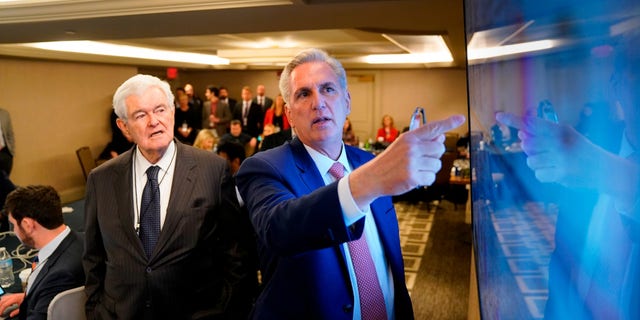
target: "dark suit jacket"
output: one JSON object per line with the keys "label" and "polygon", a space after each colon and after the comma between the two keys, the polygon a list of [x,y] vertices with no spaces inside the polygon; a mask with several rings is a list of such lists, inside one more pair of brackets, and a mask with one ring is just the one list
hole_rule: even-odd
{"label": "dark suit jacket", "polygon": [[204,313],[216,313],[225,306],[220,303],[227,301],[225,283],[234,283],[238,281],[227,276],[230,266],[237,262],[228,255],[229,249],[224,232],[233,216],[239,214],[236,194],[226,161],[212,153],[201,150],[176,142],[177,151],[172,189],[165,220],[157,244],[151,257],[147,258],[134,228],[134,214],[132,194],[132,165],[134,148],[92,171],[87,182],[85,210],[86,242],[84,265],[86,273],[87,313],[89,319],[184,319],[197,318]]}
{"label": "dark suit jacket", "polygon": [[233,118],[239,120],[243,123],[243,132],[247,133],[253,137],[256,137],[262,133],[262,129],[264,117],[264,114],[261,108],[261,106],[254,101],[251,102],[248,113],[247,118],[247,124],[245,127],[242,116],[243,101],[239,101],[236,105]]}
{"label": "dark suit jacket", "polygon": [[[272,106],[273,102],[273,100],[269,97],[264,96],[264,105],[261,106],[263,114],[264,113],[265,113],[267,109],[268,109]],[[259,98],[255,97],[252,99],[252,103],[254,103],[258,104],[258,99]]]}
{"label": "dark suit jacket", "polygon": [[72,230],[63,240],[56,249],[49,257],[37,275],[36,279],[32,280],[31,288],[20,305],[19,319],[46,319],[48,306],[52,299],[59,293],[63,291],[84,285],[85,276],[82,266],[83,240],[80,234]]}
{"label": "dark suit jacket", "polygon": [[14,133],[10,116],[8,111],[4,110],[5,109],[0,109],[0,123],[2,130],[2,134],[5,140],[6,147],[12,156],[15,155],[15,140]]}
{"label": "dark suit jacket", "polygon": [[[229,124],[232,118],[231,110],[227,104],[223,102],[219,102],[217,107],[215,116],[219,118],[220,122],[215,125],[215,129],[218,137],[222,137],[226,133],[228,132]],[[202,129],[210,128],[210,124],[209,117],[211,114],[211,101],[207,101],[203,103],[202,116]]]}
{"label": "dark suit jacket", "polygon": [[[353,307],[354,299],[342,244],[361,237],[364,227],[364,219],[348,227],[344,225],[343,215],[338,198],[337,181],[326,186],[312,159],[298,139],[294,139],[291,143],[263,152],[258,153],[244,161],[236,177],[237,185],[249,211],[258,239],[264,289],[257,301],[253,313],[253,319],[353,319]],[[395,286],[395,305],[396,319],[413,319],[412,305],[406,288],[400,244],[398,224],[393,205],[389,197],[382,197],[373,202],[371,206],[385,254],[390,265]],[[352,167],[358,167],[372,158],[371,154],[346,146],[346,152]]]}

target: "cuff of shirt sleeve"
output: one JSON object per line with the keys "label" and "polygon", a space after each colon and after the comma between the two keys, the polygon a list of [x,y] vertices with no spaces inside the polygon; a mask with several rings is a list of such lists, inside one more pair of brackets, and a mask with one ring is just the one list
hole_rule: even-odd
{"label": "cuff of shirt sleeve", "polygon": [[348,176],[347,173],[343,178],[339,180],[338,185],[338,192],[339,200],[343,214],[346,227],[351,225],[365,216],[366,212],[360,209],[355,202],[351,193]]}

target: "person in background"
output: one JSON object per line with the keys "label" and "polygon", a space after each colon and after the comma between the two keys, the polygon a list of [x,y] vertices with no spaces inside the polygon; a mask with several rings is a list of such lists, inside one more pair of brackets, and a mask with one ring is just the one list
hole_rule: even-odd
{"label": "person in background", "polygon": [[4,171],[8,177],[10,176],[12,169],[13,163],[13,159],[15,152],[15,140],[14,135],[13,128],[10,115],[8,111],[4,109],[0,108],[0,170]]}
{"label": "person in background", "polygon": [[8,195],[3,209],[8,215],[16,235],[25,246],[39,250],[35,266],[28,279],[25,293],[16,293],[6,294],[0,297],[0,314],[4,313],[6,308],[18,303],[19,308],[11,312],[9,316],[21,319],[47,319],[47,309],[54,296],[63,291],[82,286],[85,277],[82,265],[83,240],[80,234],[70,229],[64,222],[60,198],[56,190],[49,186],[35,185],[31,185],[24,187],[19,187]]}
{"label": "person in background", "polygon": [[198,135],[197,135],[193,145],[196,148],[208,151],[213,151],[217,143],[218,138],[214,131],[208,129],[204,129],[199,131]]}
{"label": "person in background", "polygon": [[233,113],[235,109],[237,101],[234,99],[229,97],[228,93],[228,89],[224,86],[220,86],[218,95],[220,102],[225,103],[227,103],[229,107],[232,112]]}
{"label": "person in background", "polygon": [[186,93],[184,87],[177,87],[175,90],[175,99],[174,104],[176,108],[179,108],[180,104],[179,100],[180,96],[185,95],[186,95]]}
{"label": "person in background", "polygon": [[243,100],[237,103],[234,115],[234,119],[241,121],[243,131],[256,139],[261,132],[264,119],[264,115],[260,106],[252,100],[252,93],[250,87],[246,86],[242,88],[241,96]]}
{"label": "person in background", "polygon": [[[5,200],[9,193],[16,189],[16,187],[9,177],[3,172],[0,172],[0,207],[4,206]],[[9,225],[8,213],[4,211],[0,211],[0,232],[5,232],[10,230]]]}
{"label": "person in background", "polygon": [[[257,247],[256,242],[256,238],[246,207],[241,206],[241,214],[237,216],[238,221],[234,225],[241,226],[237,229],[232,231],[237,240],[232,247],[234,251],[234,255],[241,258],[241,267],[236,270],[240,273],[239,277],[243,279],[236,287],[237,289],[234,300],[230,302],[230,317],[227,319],[247,319],[250,311],[260,290]],[[242,145],[232,142],[220,144],[216,152],[219,156],[227,160],[232,175],[235,176],[245,158],[245,149]]]}
{"label": "person in background", "polygon": [[202,128],[215,130],[218,137],[220,137],[229,131],[229,123],[232,118],[232,114],[228,104],[219,100],[218,96],[219,92],[217,88],[209,86],[206,91],[207,101],[204,101],[202,113]]}
{"label": "person in background", "polygon": [[230,124],[230,132],[222,136],[217,144],[221,144],[231,142],[239,144],[245,147],[245,150],[254,151],[252,152],[247,152],[244,156],[250,156],[255,152],[257,145],[257,139],[243,132],[242,131],[242,123],[238,120],[232,120]]}
{"label": "person in background", "polygon": [[358,146],[359,140],[358,142],[358,137],[356,136],[351,123],[350,119],[347,117],[345,120],[343,127],[342,135],[342,139],[345,144],[351,146]]}
{"label": "person in background", "polygon": [[197,95],[192,84],[187,83],[186,85],[185,83],[184,89],[186,94],[189,98],[188,102],[191,108],[198,114],[200,114],[201,110],[202,110],[203,102]]}
{"label": "person in background", "polygon": [[413,308],[406,286],[397,219],[390,196],[408,191],[419,185],[431,185],[440,166],[440,157],[445,150],[443,133],[464,123],[464,116],[454,116],[446,120],[434,122],[405,134],[375,158],[370,153],[342,144],[342,126],[351,109],[350,93],[347,88],[346,74],[340,62],[320,49],[309,49],[299,53],[285,66],[280,79],[280,89],[286,104],[285,111],[296,135],[291,142],[265,152],[260,152],[244,161],[236,177],[237,187],[250,215],[258,240],[258,247],[264,287],[252,312],[252,319],[371,319],[375,316],[385,319],[413,319]]}
{"label": "person in background", "polygon": [[263,138],[263,140],[260,144],[259,151],[265,151],[276,147],[284,144],[292,140],[293,134],[292,128],[287,128],[289,129],[279,131],[267,136]]}
{"label": "person in background", "polygon": [[97,159],[104,160],[108,160],[116,157],[120,154],[126,151],[132,147],[133,143],[126,138],[118,128],[116,123],[117,115],[112,110],[110,117],[110,124],[112,136],[111,140],[103,150]]}
{"label": "person in background", "polygon": [[258,137],[258,150],[260,150],[262,146],[262,142],[263,142],[265,138],[275,133],[276,132],[275,127],[273,124],[266,124],[263,129],[263,130],[262,134]]}
{"label": "person in background", "polygon": [[281,130],[287,130],[291,127],[284,111],[284,101],[280,93],[276,97],[275,101],[269,109],[267,109],[264,118],[264,126],[271,124],[275,127],[275,132],[279,132]]}
{"label": "person in background", "polygon": [[395,127],[393,118],[389,115],[384,115],[381,122],[382,127],[378,129],[376,137],[376,141],[387,145],[395,141],[399,134],[399,131]]}
{"label": "person in background", "polygon": [[178,140],[188,145],[192,145],[199,130],[201,125],[201,114],[197,113],[195,109],[189,104],[188,95],[183,95],[179,97],[180,106],[175,110],[175,122],[174,133]]}
{"label": "person in background", "polygon": [[118,126],[135,144],[134,148],[93,170],[87,180],[85,203],[85,250],[83,263],[86,275],[85,290],[87,297],[86,307],[87,319],[207,319],[223,315],[229,300],[233,298],[233,285],[240,281],[234,271],[240,264],[230,248],[232,235],[226,231],[235,228],[233,222],[240,213],[236,193],[227,162],[213,153],[197,149],[174,140],[174,116],[173,97],[168,83],[152,76],[139,74],[128,79],[116,90],[113,100]]}
{"label": "person in background", "polygon": [[265,86],[261,84],[256,87],[256,97],[253,99],[253,103],[254,102],[261,106],[261,107],[263,114],[269,109],[272,107],[273,103],[273,99],[270,98],[265,95]]}

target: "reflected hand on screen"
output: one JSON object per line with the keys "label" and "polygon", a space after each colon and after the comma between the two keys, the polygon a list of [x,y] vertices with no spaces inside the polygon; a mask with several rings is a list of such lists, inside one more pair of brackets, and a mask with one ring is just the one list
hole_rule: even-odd
{"label": "reflected hand on screen", "polygon": [[527,157],[527,164],[535,173],[536,178],[542,182],[556,182],[568,187],[596,189],[601,192],[614,193],[611,189],[611,182],[615,182],[617,176],[624,175],[624,170],[629,170],[628,166],[633,164],[618,156],[609,152],[590,141],[572,127],[565,124],[559,124],[530,115],[520,116],[510,113],[498,112],[495,119],[501,123],[519,129],[518,136],[521,141],[521,146]]}

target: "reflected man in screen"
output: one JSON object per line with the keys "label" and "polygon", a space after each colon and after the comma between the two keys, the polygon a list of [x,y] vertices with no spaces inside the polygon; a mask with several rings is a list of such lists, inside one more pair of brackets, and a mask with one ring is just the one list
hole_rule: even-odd
{"label": "reflected man in screen", "polygon": [[[344,69],[336,59],[316,48],[299,52],[285,67],[280,80],[280,89],[286,102],[285,113],[297,135],[291,142],[245,159],[236,177],[238,187],[249,211],[258,239],[264,288],[252,313],[253,319],[413,319],[412,305],[406,288],[397,219],[390,196],[403,193],[419,185],[431,185],[441,165],[439,159],[444,151],[444,133],[461,125],[466,120],[460,115],[434,122],[402,135],[375,159],[371,154],[342,143],[342,126],[352,107]],[[362,282],[368,278],[370,286]]]}
{"label": "reflected man in screen", "polygon": [[[638,245],[640,225],[640,167],[637,153],[640,147],[640,43],[638,34],[627,34],[621,38],[615,47],[614,70],[611,80],[614,103],[619,104],[624,112],[625,127],[620,149],[617,153],[612,153],[590,141],[570,126],[558,124],[531,116],[520,117],[513,114],[497,113],[497,120],[504,124],[518,128],[523,150],[527,155],[527,163],[540,181],[558,183],[572,192],[579,191],[583,195],[592,192],[596,194],[591,210],[571,210],[560,213],[556,230],[556,247],[550,263],[549,299],[545,313],[546,319],[639,319],[640,252]],[[572,201],[578,208],[585,202],[585,198],[575,197]]]}

